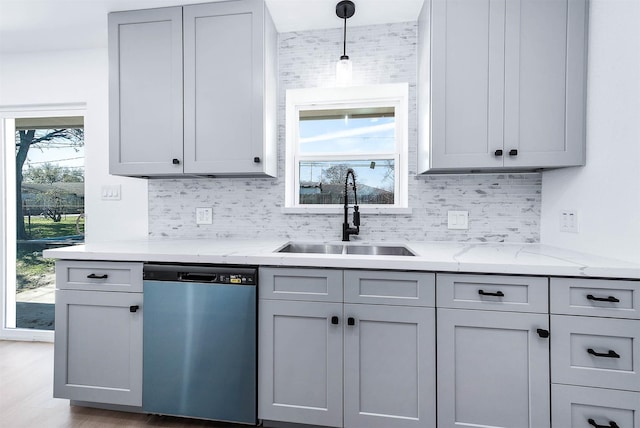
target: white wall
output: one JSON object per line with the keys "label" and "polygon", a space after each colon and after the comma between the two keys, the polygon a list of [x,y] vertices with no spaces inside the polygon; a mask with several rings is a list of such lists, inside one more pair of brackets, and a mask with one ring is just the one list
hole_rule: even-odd
{"label": "white wall", "polygon": [[[548,244],[640,263],[640,0],[590,0],[587,123],[587,162],[585,167],[544,172],[542,184],[541,243]],[[559,233],[559,212],[563,209],[578,209],[579,233]]]}
{"label": "white wall", "polygon": [[[102,49],[10,54],[0,54],[0,107],[70,103],[86,103],[85,130],[85,180],[86,242],[94,242],[121,239],[143,238],[147,236],[147,183],[143,180],[116,177],[108,175],[108,67],[107,49]],[[101,186],[107,184],[122,184],[122,199],[118,201],[102,201],[100,195]]]}

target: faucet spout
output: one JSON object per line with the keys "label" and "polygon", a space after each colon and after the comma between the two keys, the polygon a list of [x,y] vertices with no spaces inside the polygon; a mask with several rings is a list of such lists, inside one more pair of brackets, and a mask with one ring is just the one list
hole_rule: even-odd
{"label": "faucet spout", "polygon": [[[360,219],[360,215],[357,196],[357,192],[355,174],[353,169],[349,168],[346,173],[344,191],[344,215],[343,228],[342,241],[349,241],[351,235],[359,235]],[[348,189],[349,175],[352,179],[352,186],[354,194],[354,206],[353,221],[354,227],[350,226],[348,218]]]}

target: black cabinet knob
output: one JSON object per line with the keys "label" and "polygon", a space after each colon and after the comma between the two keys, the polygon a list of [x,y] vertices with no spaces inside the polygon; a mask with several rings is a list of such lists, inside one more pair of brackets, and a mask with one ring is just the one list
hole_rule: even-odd
{"label": "black cabinet knob", "polygon": [[180,160],[175,158],[172,161],[173,165],[178,165],[180,164]]}
{"label": "black cabinet knob", "polygon": [[495,150],[494,154],[496,157],[504,155],[503,154],[503,150],[501,149],[497,149],[499,150]]}
{"label": "black cabinet knob", "polygon": [[255,162],[253,163],[259,163],[261,162],[261,158],[259,157],[254,157],[253,161]]}
{"label": "black cabinet knob", "polygon": [[347,324],[350,326],[354,326],[355,324],[355,318],[351,317],[348,317]]}
{"label": "black cabinet knob", "polygon": [[516,149],[511,149],[509,152],[509,156],[517,156],[518,154],[518,150]]}
{"label": "black cabinet knob", "polygon": [[339,317],[337,316],[332,316],[331,319],[331,324],[335,325],[339,324]]}
{"label": "black cabinet knob", "polygon": [[139,305],[133,305],[129,307],[129,309],[131,313],[135,313],[139,308]]}
{"label": "black cabinet knob", "polygon": [[542,338],[547,338],[551,335],[550,334],[549,330],[543,329],[538,328],[537,330],[537,334]]}

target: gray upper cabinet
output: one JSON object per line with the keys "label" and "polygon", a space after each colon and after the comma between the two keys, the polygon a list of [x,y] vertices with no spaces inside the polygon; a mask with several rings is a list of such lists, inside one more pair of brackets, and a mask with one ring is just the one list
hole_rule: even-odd
{"label": "gray upper cabinet", "polygon": [[182,8],[171,8],[113,13],[109,14],[109,64],[110,86],[109,90],[110,150],[110,173],[124,175],[149,175],[182,173],[182,164],[173,164],[172,159],[182,160],[183,147],[182,28]]}
{"label": "gray upper cabinet", "polygon": [[250,176],[276,176],[276,30],[263,0],[239,0],[161,9],[113,13],[109,15],[110,93],[110,170],[112,174],[155,177],[183,175]]}
{"label": "gray upper cabinet", "polygon": [[431,171],[529,169],[585,165],[585,147],[586,58],[587,42],[587,0],[432,0],[426,3],[420,16],[419,61],[419,78],[424,84],[419,88],[420,128],[419,172]]}

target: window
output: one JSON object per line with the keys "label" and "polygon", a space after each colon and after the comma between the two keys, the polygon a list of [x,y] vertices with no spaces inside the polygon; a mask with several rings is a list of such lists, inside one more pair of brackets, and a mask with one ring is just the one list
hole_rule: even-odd
{"label": "window", "polygon": [[407,112],[408,84],[392,84],[363,87],[287,90],[286,207],[319,210],[341,206],[343,202],[344,183],[347,170],[353,169],[356,179],[359,204],[363,207],[373,207],[382,209],[407,207]]}

